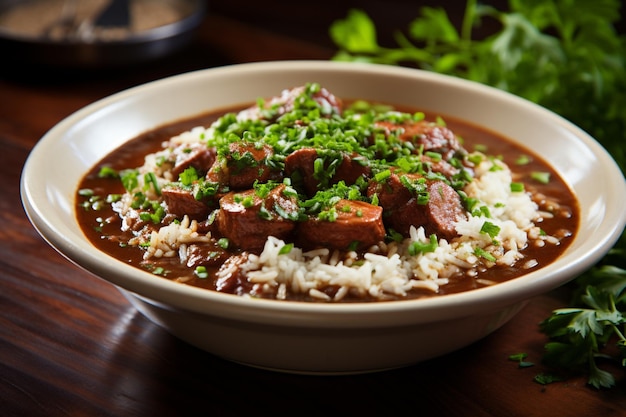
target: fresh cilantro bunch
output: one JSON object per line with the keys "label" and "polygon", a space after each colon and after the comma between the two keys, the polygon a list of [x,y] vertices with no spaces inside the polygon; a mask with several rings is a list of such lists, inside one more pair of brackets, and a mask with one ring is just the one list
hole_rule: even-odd
{"label": "fresh cilantro bunch", "polygon": [[[443,8],[423,7],[406,32],[396,31],[395,36],[396,45],[391,47],[379,45],[374,21],[360,9],[351,10],[345,19],[336,21],[330,26],[330,35],[339,49],[333,60],[376,63],[410,66],[463,78],[500,88],[539,104],[564,117],[588,132],[610,152],[624,173],[626,168],[626,36],[617,33],[615,25],[620,19],[621,0],[509,0],[507,12],[472,0],[467,0],[462,22],[458,30]],[[571,371],[587,373],[589,383],[595,387],[611,387],[615,382],[614,376],[598,366],[606,359],[626,369],[626,238],[624,232],[618,243],[601,262],[574,281],[574,294],[570,307],[556,310],[539,326],[549,338],[544,359],[546,363]],[[476,30],[487,19],[495,20],[499,29],[481,38],[474,37]]]}

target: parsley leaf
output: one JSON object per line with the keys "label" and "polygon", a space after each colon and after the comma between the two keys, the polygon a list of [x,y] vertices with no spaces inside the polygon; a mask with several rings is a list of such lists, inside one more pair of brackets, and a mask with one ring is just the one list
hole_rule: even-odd
{"label": "parsley leaf", "polygon": [[626,271],[612,266],[589,270],[575,282],[580,286],[575,292],[573,307],[558,309],[540,324],[540,328],[551,340],[545,347],[546,351],[544,359],[546,363],[552,366],[582,373],[588,373],[588,383],[597,388],[608,388],[616,384],[613,374],[599,368],[598,359],[608,357],[601,352],[612,340],[618,347],[618,356],[613,359],[624,367],[626,363],[626,350],[622,348],[626,342],[624,331],[626,327]]}

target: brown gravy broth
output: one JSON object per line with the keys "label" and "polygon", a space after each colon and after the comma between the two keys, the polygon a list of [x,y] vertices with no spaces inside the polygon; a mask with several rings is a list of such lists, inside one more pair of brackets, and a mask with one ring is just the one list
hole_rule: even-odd
{"label": "brown gravy broth", "polygon": [[[471,152],[478,145],[486,154],[500,156],[513,172],[522,176],[526,189],[549,197],[549,201],[537,201],[540,210],[546,210],[548,206],[558,206],[557,211],[566,214],[538,224],[549,235],[565,236],[558,245],[548,244],[542,247],[529,246],[522,251],[528,259],[536,259],[539,265],[530,270],[535,270],[552,262],[565,250],[572,240],[571,236],[577,229],[579,218],[578,202],[572,192],[555,170],[546,163],[542,157],[520,146],[493,132],[464,121],[441,115],[450,129],[463,140],[463,147]],[[166,259],[162,258],[149,261],[154,264],[147,268],[142,257],[143,251],[135,247],[120,245],[131,237],[130,232],[121,232],[119,216],[107,205],[100,210],[85,210],[82,206],[86,198],[77,195],[76,206],[77,220],[89,241],[100,250],[120,260],[138,268],[148,270],[157,266],[172,272],[172,277],[183,273],[191,277],[184,284],[215,290],[214,271],[209,270],[209,278],[199,278],[195,276],[193,270],[178,262],[178,257]],[[121,170],[141,166],[145,155],[160,150],[163,142],[178,134],[198,126],[208,126],[226,111],[238,111],[239,108],[212,112],[191,118],[170,123],[146,132],[131,140],[109,154],[88,172],[80,184],[79,189],[91,189],[101,195],[124,193],[121,181],[99,178],[98,174],[102,166],[108,166],[116,170]],[[404,299],[456,293],[484,287],[484,280],[499,283],[518,277],[527,272],[523,267],[523,261],[514,267],[495,266],[479,273],[481,280],[465,277],[452,277],[447,285],[441,285],[437,294],[426,290],[413,290]],[[531,172],[550,172],[550,181],[546,184],[529,179]],[[527,155],[531,160],[525,165],[518,165],[514,162],[521,155]],[[306,296],[297,296],[289,295],[288,300],[311,300]],[[417,109],[395,107],[400,111],[412,113]],[[426,119],[431,120],[440,115],[431,114],[426,111]],[[347,297],[344,301],[373,301]]]}

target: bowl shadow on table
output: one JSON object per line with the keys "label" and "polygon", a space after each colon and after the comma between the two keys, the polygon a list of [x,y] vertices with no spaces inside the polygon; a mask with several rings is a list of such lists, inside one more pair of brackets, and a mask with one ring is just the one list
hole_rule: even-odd
{"label": "bowl shadow on table", "polygon": [[[520,351],[541,352],[546,341],[539,332],[531,338],[517,339],[515,328],[520,326],[520,316],[485,338],[455,352],[406,367],[384,371],[350,375],[319,376],[284,373],[259,369],[227,361],[181,341],[131,308],[133,314],[120,343],[124,350],[114,351],[111,356],[107,385],[122,391],[114,397],[129,398],[149,409],[140,409],[142,415],[191,415],[203,410],[219,416],[264,415],[294,415],[295,410],[307,409],[307,415],[358,415],[362,416],[407,415],[407,407],[414,411],[418,406],[420,415],[471,415],[475,417],[503,415],[544,415],[546,403],[565,400],[572,405],[560,410],[566,415],[579,416],[600,405],[602,401],[616,405],[606,411],[609,416],[624,404],[626,385],[622,380],[613,390],[596,390],[587,385],[585,377],[580,375],[546,386],[532,380],[536,374],[553,371],[540,364],[540,357],[528,358],[538,362],[531,368],[522,368],[501,351],[502,338],[515,339]],[[148,366],[150,377],[133,384],[132,361],[128,349],[133,349],[130,354],[152,357]],[[585,402],[585,406],[575,405],[577,401]],[[519,404],[520,398],[526,398],[527,402]]]}
{"label": "bowl shadow on table", "polygon": [[[498,337],[498,331],[485,339],[453,353],[404,368],[353,375],[319,376],[284,373],[259,369],[222,359],[186,343],[173,336],[159,326],[153,324],[144,316],[135,312],[118,346],[124,347],[111,353],[106,384],[121,390],[133,389],[133,393],[120,393],[123,398],[129,396],[147,406],[158,408],[152,411],[161,413],[165,410],[183,414],[205,408],[217,416],[244,415],[254,412],[258,415],[275,412],[278,405],[284,410],[296,410],[306,404],[311,415],[327,415],[328,411],[352,415],[398,415],[406,413],[406,401],[419,402],[421,411],[443,411],[450,408],[449,397],[451,393],[458,394],[453,409],[460,409],[459,405],[471,401],[462,390],[463,385],[478,382],[453,380],[468,374],[463,365],[483,355],[493,337]],[[151,374],[149,385],[145,386],[145,378],[136,384],[128,383],[133,377],[132,366],[128,366],[129,355],[152,358],[148,366]],[[502,366],[516,367],[505,358],[498,358]],[[490,385],[494,381],[482,381],[481,384]],[[136,396],[145,397],[145,402]],[[538,384],[535,391],[540,392]]]}

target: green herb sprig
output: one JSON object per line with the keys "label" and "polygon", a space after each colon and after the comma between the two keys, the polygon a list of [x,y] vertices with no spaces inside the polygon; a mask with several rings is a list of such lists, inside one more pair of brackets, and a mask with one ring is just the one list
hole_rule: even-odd
{"label": "green herb sprig", "polygon": [[[608,388],[615,385],[615,376],[601,367],[601,363],[613,362],[619,367],[626,367],[626,270],[613,265],[604,265],[594,268],[577,278],[573,299],[570,307],[556,310],[539,325],[541,329],[551,340],[545,347],[544,361],[554,367],[588,374],[588,383],[597,388]],[[617,347],[614,354],[610,355],[604,352],[611,346]]]}

